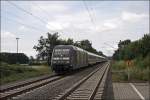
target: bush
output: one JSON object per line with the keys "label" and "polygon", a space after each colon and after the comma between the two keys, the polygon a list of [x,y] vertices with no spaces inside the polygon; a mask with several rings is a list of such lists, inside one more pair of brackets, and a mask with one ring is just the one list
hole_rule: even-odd
{"label": "bush", "polygon": [[120,41],[118,45],[119,49],[118,47],[118,50],[116,50],[113,56],[114,59],[117,60],[132,60],[137,58],[141,56],[144,57],[146,57],[150,52],[150,44],[149,46],[150,42],[150,34],[148,33],[149,34],[145,34],[144,37],[143,37],[140,39],[132,42],[128,40]]}
{"label": "bush", "polygon": [[37,71],[35,69],[26,67],[26,66],[10,65],[9,65],[5,63],[3,63],[2,66],[0,66],[1,77],[4,77],[9,76],[13,74],[23,73],[29,71],[27,72]]}
{"label": "bush", "polygon": [[144,69],[141,69],[137,67],[133,67],[130,72],[131,80],[139,80],[148,81],[149,79],[149,72],[150,72],[148,68]]}
{"label": "bush", "polygon": [[0,60],[3,62],[5,62],[9,64],[16,64],[17,63],[24,64],[29,62],[29,58],[23,53],[0,53]]}
{"label": "bush", "polygon": [[1,77],[0,78],[0,85],[10,82],[19,80],[23,80],[28,78],[35,77],[42,75],[51,74],[52,71],[51,71],[50,67],[46,66],[34,66],[36,67],[32,66],[33,67],[29,66],[25,66],[19,65],[21,66],[17,65],[9,65],[5,63],[2,63],[6,66],[0,66]]}
{"label": "bush", "polygon": [[141,57],[141,56],[135,59],[134,62],[135,66],[137,66],[139,68],[144,69],[148,67],[150,67],[150,54],[148,54],[145,58]]}
{"label": "bush", "polygon": [[150,79],[149,74],[150,73],[149,66],[149,57],[147,56],[144,60],[142,57],[134,60],[133,62],[134,62],[132,66],[130,67],[126,67],[126,63],[123,61],[116,61],[112,63],[112,70],[122,71],[120,72],[113,72],[113,81],[127,81],[128,79],[128,72],[130,76],[130,80],[133,81],[140,80],[145,81],[149,81],[149,77]]}
{"label": "bush", "polygon": [[114,61],[112,64],[112,69],[115,70],[122,70],[126,68],[126,63],[123,61]]}

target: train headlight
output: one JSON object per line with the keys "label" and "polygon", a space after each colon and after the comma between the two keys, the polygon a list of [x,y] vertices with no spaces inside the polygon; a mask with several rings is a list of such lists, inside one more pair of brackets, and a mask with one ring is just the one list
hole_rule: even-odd
{"label": "train headlight", "polygon": [[66,63],[69,63],[69,61],[66,61]]}
{"label": "train headlight", "polygon": [[61,59],[65,60],[69,60],[69,57],[64,57]]}
{"label": "train headlight", "polygon": [[53,61],[53,63],[56,63],[56,61]]}

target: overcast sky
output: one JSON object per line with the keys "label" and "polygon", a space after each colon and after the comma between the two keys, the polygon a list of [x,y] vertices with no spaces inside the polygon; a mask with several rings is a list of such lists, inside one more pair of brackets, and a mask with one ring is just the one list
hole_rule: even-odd
{"label": "overcast sky", "polygon": [[117,49],[117,44],[119,40],[131,39],[133,41],[138,39],[142,37],[145,33],[149,33],[149,1],[60,1],[20,1],[22,2],[14,1],[9,2],[5,1],[1,1],[1,52],[16,52],[16,37],[20,37],[19,44],[19,52],[23,52],[29,56],[34,56],[38,53],[32,47],[37,44],[40,36],[46,36],[47,31],[52,33],[56,31],[60,32],[60,37],[64,39],[72,38],[76,41],[81,41],[79,40],[87,39],[91,41],[94,48],[103,52],[105,55],[110,56],[113,54],[115,49]]}

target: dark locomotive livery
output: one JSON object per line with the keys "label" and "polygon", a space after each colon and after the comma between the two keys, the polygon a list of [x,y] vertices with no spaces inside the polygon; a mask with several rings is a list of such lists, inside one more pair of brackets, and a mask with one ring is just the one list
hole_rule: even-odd
{"label": "dark locomotive livery", "polygon": [[90,64],[94,64],[100,62],[106,61],[106,58],[98,55],[94,54],[82,49],[72,45],[56,45],[54,49],[52,55],[51,64],[52,68],[56,73],[72,70],[78,69],[82,67],[88,66]]}

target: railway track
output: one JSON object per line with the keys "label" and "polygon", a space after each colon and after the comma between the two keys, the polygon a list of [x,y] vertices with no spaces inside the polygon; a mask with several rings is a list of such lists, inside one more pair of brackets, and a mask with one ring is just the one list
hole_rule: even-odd
{"label": "railway track", "polygon": [[3,92],[11,90],[17,88],[30,84],[34,83],[35,82],[36,82],[47,79],[58,75],[54,74],[51,74],[53,75],[47,75],[40,77],[38,77],[30,79],[23,81],[18,82],[14,84],[8,84],[4,86],[1,86],[0,89],[0,93]]}
{"label": "railway track", "polygon": [[16,96],[27,92],[35,89],[45,85],[49,83],[53,82],[60,79],[64,77],[65,76],[58,76],[54,75],[52,76],[44,77],[36,80],[23,83],[24,84],[16,85],[3,89],[1,89],[0,94],[0,100],[2,100],[11,99],[11,98]]}
{"label": "railway track", "polygon": [[68,89],[63,93],[58,95],[58,96],[52,99],[56,100],[93,100],[93,99],[97,100],[101,100],[103,98],[103,94],[106,80],[108,71],[109,71],[109,63],[105,64],[92,72],[87,76],[75,84],[70,88]]}

